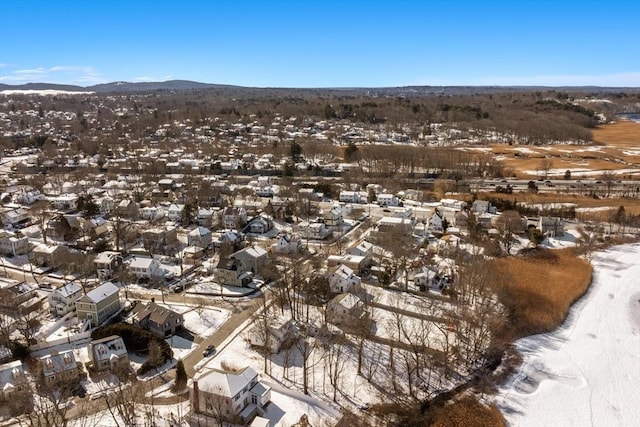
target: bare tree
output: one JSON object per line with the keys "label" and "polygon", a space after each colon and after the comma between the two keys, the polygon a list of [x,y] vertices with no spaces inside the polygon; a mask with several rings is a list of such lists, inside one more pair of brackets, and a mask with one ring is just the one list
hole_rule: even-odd
{"label": "bare tree", "polygon": [[39,200],[34,203],[29,210],[29,214],[34,219],[40,230],[45,244],[49,243],[48,242],[47,237],[47,226],[49,221],[53,215],[53,211],[50,209],[49,202],[44,200]]}

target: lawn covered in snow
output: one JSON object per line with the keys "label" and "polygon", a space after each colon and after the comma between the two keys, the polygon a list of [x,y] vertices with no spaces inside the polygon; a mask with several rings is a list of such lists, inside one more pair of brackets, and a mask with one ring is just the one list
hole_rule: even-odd
{"label": "lawn covered in snow", "polygon": [[517,373],[501,389],[496,401],[511,426],[637,426],[640,419],[640,244],[615,247],[604,252],[597,253],[593,258],[594,274],[590,290],[572,309],[565,323],[557,331],[525,338],[516,343],[518,351],[523,355],[523,363]]}

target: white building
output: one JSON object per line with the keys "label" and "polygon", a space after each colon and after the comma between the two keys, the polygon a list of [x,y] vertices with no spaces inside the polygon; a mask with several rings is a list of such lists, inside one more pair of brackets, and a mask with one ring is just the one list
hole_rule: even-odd
{"label": "white building", "polygon": [[164,271],[158,261],[153,258],[134,255],[128,261],[128,270],[138,279],[156,279],[164,277]]}
{"label": "white building", "polygon": [[397,197],[395,195],[386,193],[382,193],[377,195],[377,202],[379,206],[393,206],[391,207],[399,206],[399,201]]}
{"label": "white building", "polygon": [[59,316],[63,316],[75,310],[75,302],[83,295],[82,291],[82,287],[74,282],[69,282],[63,286],[53,290],[48,297],[49,309],[50,313]]}
{"label": "white building", "polygon": [[331,270],[328,279],[331,293],[342,293],[349,292],[356,293],[360,288],[361,282],[361,278],[355,274],[353,270],[346,265],[340,264]]}

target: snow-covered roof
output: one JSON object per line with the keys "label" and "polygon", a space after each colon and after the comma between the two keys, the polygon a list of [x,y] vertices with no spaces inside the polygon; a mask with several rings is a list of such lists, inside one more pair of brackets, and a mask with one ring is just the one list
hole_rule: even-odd
{"label": "snow-covered roof", "polygon": [[55,290],[55,292],[61,295],[62,297],[67,298],[74,295],[82,290],[82,287],[77,284],[74,282],[70,282]]}
{"label": "snow-covered roof", "polygon": [[257,372],[251,367],[246,367],[238,372],[229,372],[216,369],[213,369],[198,380],[198,387],[202,390],[228,397],[233,397],[250,384],[253,379],[257,378]]}
{"label": "snow-covered roof", "polygon": [[96,304],[114,294],[119,292],[119,288],[111,282],[106,282],[98,287],[86,293],[85,297],[89,298],[92,302]]}

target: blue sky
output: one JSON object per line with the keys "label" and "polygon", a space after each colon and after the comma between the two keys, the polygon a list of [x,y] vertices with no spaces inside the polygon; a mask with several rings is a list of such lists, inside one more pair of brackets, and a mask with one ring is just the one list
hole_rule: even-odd
{"label": "blue sky", "polygon": [[0,83],[48,82],[86,85],[114,81],[160,81],[174,79],[249,86],[308,87],[370,87],[416,85],[566,85],[640,86],[640,1],[597,2],[589,0],[578,1],[429,1],[425,0],[353,1],[346,0],[252,1],[164,1],[130,0],[126,1],[0,0]]}

